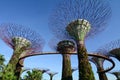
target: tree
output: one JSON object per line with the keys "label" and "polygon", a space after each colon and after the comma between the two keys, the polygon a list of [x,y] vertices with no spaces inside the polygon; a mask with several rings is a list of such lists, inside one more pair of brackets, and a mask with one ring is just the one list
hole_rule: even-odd
{"label": "tree", "polygon": [[38,69],[32,69],[32,71],[27,71],[27,75],[24,76],[24,80],[42,80],[42,72]]}
{"label": "tree", "polygon": [[[11,67],[13,69],[9,69],[9,71],[10,72],[13,72],[14,76],[18,79],[16,80],[19,80],[21,71],[22,69],[24,59],[23,61],[22,59],[20,63],[22,64],[17,63],[19,62],[19,58],[24,56],[26,55],[33,54],[37,52],[39,52],[43,49],[42,48],[44,42],[39,34],[28,28],[23,27],[25,26],[14,24],[2,24],[0,28],[0,38],[8,45],[13,49],[13,54],[9,62],[5,68],[4,76],[5,75],[8,73],[8,70],[7,72],[6,70]],[[3,75],[3,80],[7,80],[9,79],[5,79]]]}
{"label": "tree", "polygon": [[51,15],[49,25],[50,23],[50,28],[57,38],[70,38],[74,39],[77,45],[78,61],[79,79],[80,80],[95,80],[91,67],[91,66],[88,60],[88,56],[86,48],[84,43],[86,38],[86,37],[90,37],[100,32],[104,29],[105,29],[105,25],[109,19],[111,15],[111,9],[109,3],[105,0],[71,0],[65,0],[59,4],[56,8],[53,14]]}

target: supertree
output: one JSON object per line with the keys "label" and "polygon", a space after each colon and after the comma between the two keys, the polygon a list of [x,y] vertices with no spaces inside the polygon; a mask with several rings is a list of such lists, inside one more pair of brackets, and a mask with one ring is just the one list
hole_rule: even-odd
{"label": "supertree", "polygon": [[[8,72],[6,72],[9,66],[11,66],[12,69],[9,69],[9,71],[13,72],[15,77],[18,79],[16,80],[19,80],[21,70],[23,69],[21,68],[23,67],[18,64],[19,58],[24,56],[26,55],[33,54],[37,52],[39,52],[43,49],[42,48],[44,42],[40,35],[38,34],[34,31],[28,28],[21,25],[8,23],[9,24],[2,24],[0,27],[0,38],[8,45],[13,49],[13,54],[8,64],[5,69],[4,74],[6,73]],[[24,60],[21,60],[20,64],[21,63],[22,66],[23,63]],[[4,78],[3,76],[3,80],[6,80],[8,79],[4,79]]]}
{"label": "supertree", "polygon": [[64,39],[60,40],[56,38],[53,38],[49,43],[50,47],[55,51],[60,52],[58,53],[62,54],[62,76],[61,80],[73,80],[72,73],[71,63],[71,59],[70,58],[72,52],[73,54],[76,50],[76,45],[75,44],[72,40],[68,40]]}
{"label": "supertree", "polygon": [[79,80],[95,80],[91,67],[90,63],[89,62],[86,48],[84,42],[86,38],[86,37],[90,37],[100,32],[104,29],[105,29],[105,25],[109,19],[111,15],[111,9],[109,4],[110,3],[106,1],[108,0],[68,0],[64,0],[63,2],[58,5],[55,9],[53,14],[51,15],[49,24],[50,26],[50,28],[57,38],[65,38],[65,37],[74,39],[77,45],[78,61],[78,62]]}
{"label": "supertree", "polygon": [[108,73],[115,75],[117,79],[115,80],[120,80],[120,71],[113,71]]}
{"label": "supertree", "polygon": [[59,73],[55,72],[52,72],[50,71],[46,73],[50,76],[50,80],[53,80],[53,76],[54,76]]}
{"label": "supertree", "polygon": [[[104,64],[105,59],[92,56],[93,57],[89,57],[89,60],[95,64],[96,65],[99,78],[99,80],[108,80],[107,76],[106,76],[105,72],[99,73],[100,71],[104,71],[103,62]],[[101,55],[106,56],[104,55],[102,53],[98,53],[97,51],[93,53],[97,55]],[[110,58],[107,56],[105,57],[107,57]]]}
{"label": "supertree", "polygon": [[[65,40],[61,41],[58,43],[57,50],[58,51],[62,54],[63,59],[62,64],[62,79],[60,80],[73,80],[72,75],[71,61],[70,59],[70,53],[75,52],[75,46],[74,42],[73,42],[69,40]],[[69,54],[67,54],[68,52]]]}
{"label": "supertree", "polygon": [[31,70],[33,71],[27,71],[27,75],[24,76],[24,80],[42,80],[42,73],[39,69],[35,68],[33,69]]}
{"label": "supertree", "polygon": [[110,57],[113,57],[120,61],[120,39],[114,41],[112,41],[103,46],[98,49],[99,52],[104,53],[104,55],[106,55]]}

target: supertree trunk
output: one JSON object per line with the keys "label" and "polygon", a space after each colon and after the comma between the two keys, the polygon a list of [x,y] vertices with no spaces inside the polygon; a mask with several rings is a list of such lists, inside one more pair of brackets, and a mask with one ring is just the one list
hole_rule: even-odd
{"label": "supertree trunk", "polygon": [[50,80],[53,80],[53,76],[50,76]]}
{"label": "supertree trunk", "polygon": [[[19,54],[17,51],[17,54],[15,50],[11,58],[11,59],[8,64],[7,66],[12,65],[12,69],[14,70],[14,74],[15,74],[17,80],[19,80],[22,69],[22,65],[21,67],[18,63],[19,59],[18,57],[20,56],[21,52]],[[7,68],[7,67],[6,66],[6,68]]]}
{"label": "supertree trunk", "polygon": [[[71,55],[71,53],[75,52],[75,44],[72,39],[72,41],[70,40],[66,40],[66,39],[59,41],[61,40],[55,38],[51,40],[49,44],[51,46],[49,47],[56,51],[58,51],[57,53],[57,55],[59,51],[59,54],[63,55],[62,56],[62,73],[61,80],[73,80],[72,75],[71,61],[70,57]],[[54,74],[48,73],[49,75],[53,75]]]}
{"label": "supertree trunk", "polygon": [[79,80],[95,80],[94,75],[92,71],[92,69],[88,59],[88,56],[87,51],[83,43],[82,42],[82,45],[80,41],[77,46],[77,51],[78,49],[77,53],[78,51],[78,62],[79,66],[78,64],[79,74]]}
{"label": "supertree trunk", "polygon": [[64,40],[62,41],[61,41],[58,43],[57,50],[58,51],[61,53],[62,53],[62,59],[63,57],[62,66],[62,76],[61,80],[73,80],[72,73],[71,62],[70,57],[71,55],[69,54],[75,51],[75,46],[74,42],[73,42],[69,40]]}
{"label": "supertree trunk", "polygon": [[[16,67],[15,71],[16,69],[15,73],[15,76],[19,76],[17,80],[19,80],[22,72],[22,67],[24,66],[22,66],[18,63],[17,63]],[[24,61],[25,60],[21,60],[21,64],[23,65]]]}
{"label": "supertree trunk", "polygon": [[61,56],[63,56],[62,69],[62,79],[60,80],[73,80],[72,75],[71,64],[70,55],[68,54],[64,54]]}
{"label": "supertree trunk", "polygon": [[[108,80],[108,79],[105,73],[100,73],[98,72],[99,80]],[[104,69],[100,67],[100,68],[97,69],[97,71],[101,71],[105,70]]]}

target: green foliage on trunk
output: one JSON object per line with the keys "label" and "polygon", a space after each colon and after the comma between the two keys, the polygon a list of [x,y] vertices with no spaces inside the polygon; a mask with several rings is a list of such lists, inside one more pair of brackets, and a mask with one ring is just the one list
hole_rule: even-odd
{"label": "green foliage on trunk", "polygon": [[2,73],[2,79],[0,80],[16,80],[18,79],[14,76],[14,72],[12,66],[13,68],[13,66],[9,64],[8,66],[7,64],[7,68],[6,66],[4,70]]}
{"label": "green foliage on trunk", "polygon": [[72,75],[72,70],[71,65],[70,54],[64,54],[62,55],[63,57],[63,62],[62,67],[63,65],[62,72],[62,79],[60,80],[73,80]]}
{"label": "green foliage on trunk", "polygon": [[79,74],[79,80],[95,80],[94,75],[92,69],[92,68],[89,62],[88,57],[87,51],[84,45],[85,44],[79,44],[77,48],[79,49],[77,49],[78,51],[78,60]]}
{"label": "green foliage on trunk", "polygon": [[[99,77],[99,80],[108,80],[108,79],[105,73],[98,73]],[[99,68],[98,71],[103,71],[104,69],[103,68]]]}

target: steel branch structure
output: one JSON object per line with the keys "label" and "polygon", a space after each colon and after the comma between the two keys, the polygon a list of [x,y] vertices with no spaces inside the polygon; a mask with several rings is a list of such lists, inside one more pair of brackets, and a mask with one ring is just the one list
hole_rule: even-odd
{"label": "steel branch structure", "polygon": [[56,6],[54,10],[53,8],[53,15],[52,13],[49,19],[49,25],[50,29],[55,36],[57,36],[57,38],[65,38],[69,36],[69,35],[66,30],[65,28],[68,24],[74,20],[80,19],[84,19],[88,21],[91,25],[91,29],[89,33],[85,36],[90,37],[97,34],[98,33],[104,30],[106,28],[105,24],[106,25],[108,21],[111,17],[111,11],[112,13],[111,8],[109,2],[106,0],[68,0],[70,1],[66,0],[64,0]]}
{"label": "steel branch structure", "polygon": [[[22,57],[26,55],[33,54],[37,52],[40,52],[42,49],[44,41],[43,40],[40,35],[32,30],[21,25],[13,24],[2,24],[0,27],[0,38],[8,45],[13,49],[13,54],[7,66],[5,69],[7,70],[7,67],[9,67],[10,64],[12,66],[12,70],[17,78],[19,80],[20,74],[22,68],[21,67],[18,63],[20,57]],[[23,60],[22,59],[20,63],[23,64]],[[8,72],[4,72],[6,73]]]}

